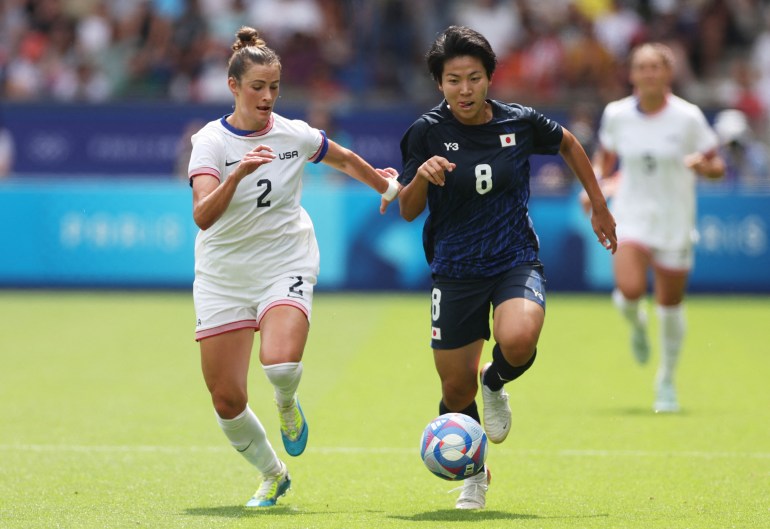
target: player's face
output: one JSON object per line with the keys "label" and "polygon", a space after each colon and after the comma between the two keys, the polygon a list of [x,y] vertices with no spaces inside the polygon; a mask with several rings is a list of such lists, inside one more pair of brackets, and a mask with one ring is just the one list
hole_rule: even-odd
{"label": "player's face", "polygon": [[240,123],[236,125],[245,130],[260,130],[266,126],[270,118],[274,105],[278,99],[281,69],[279,64],[260,65],[254,63],[244,74],[239,83],[233,77],[228,80],[229,85],[235,99],[235,113]]}
{"label": "player's face", "polygon": [[659,96],[668,92],[671,79],[671,72],[669,67],[659,53],[650,49],[641,49],[635,53],[630,66],[630,81],[635,88],[639,96],[643,98],[647,96]]}
{"label": "player's face", "polygon": [[460,56],[445,61],[444,68],[439,88],[442,92],[455,118],[462,123],[469,125],[482,124],[488,121],[486,99],[490,83],[490,80],[482,63],[478,58],[470,56]]}

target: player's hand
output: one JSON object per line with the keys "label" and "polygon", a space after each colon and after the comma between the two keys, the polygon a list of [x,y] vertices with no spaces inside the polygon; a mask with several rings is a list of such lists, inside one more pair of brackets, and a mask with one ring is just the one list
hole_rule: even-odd
{"label": "player's hand", "polygon": [[264,164],[272,162],[275,157],[273,149],[268,146],[260,144],[252,150],[245,154],[238,165],[232,176],[240,180],[252,173],[259,167]]}
{"label": "player's hand", "polygon": [[445,186],[446,177],[445,172],[451,172],[456,166],[456,164],[450,162],[445,158],[438,156],[433,156],[421,165],[416,172],[416,177],[422,178],[435,185],[441,186]]}
{"label": "player's hand", "polygon": [[609,250],[614,254],[617,249],[617,238],[615,229],[616,225],[614,218],[605,203],[602,207],[592,207],[591,223],[593,230],[597,237],[600,244],[605,248]]}
{"label": "player's hand", "polygon": [[705,167],[708,162],[707,158],[701,153],[692,153],[694,154],[686,155],[684,161],[686,166],[690,169],[698,173],[703,173]]}
{"label": "player's hand", "polygon": [[[374,169],[381,177],[389,179],[397,179],[399,175],[398,171],[391,167],[383,169]],[[397,182],[398,188],[398,192],[395,197],[391,200],[387,200],[383,197],[381,198],[380,213],[383,214],[386,212],[387,208],[391,203],[397,199],[398,195],[403,187]]]}

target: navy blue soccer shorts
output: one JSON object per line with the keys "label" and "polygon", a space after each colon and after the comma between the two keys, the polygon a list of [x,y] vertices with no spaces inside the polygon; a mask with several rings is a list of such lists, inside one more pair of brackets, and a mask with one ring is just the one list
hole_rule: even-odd
{"label": "navy blue soccer shorts", "polygon": [[481,338],[488,341],[491,335],[489,322],[490,306],[494,309],[504,301],[516,298],[524,298],[536,302],[545,310],[545,278],[542,265],[537,263],[518,266],[494,277],[474,279],[458,279],[434,274],[431,298],[432,337],[430,346],[434,349],[455,349],[471,343]]}

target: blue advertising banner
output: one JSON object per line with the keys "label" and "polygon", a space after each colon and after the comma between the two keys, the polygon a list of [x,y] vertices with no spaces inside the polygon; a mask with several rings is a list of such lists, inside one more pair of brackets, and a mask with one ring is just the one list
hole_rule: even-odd
{"label": "blue advertising banner", "polygon": [[[191,217],[191,190],[185,182],[138,180],[113,181],[73,180],[66,181],[12,180],[0,185],[0,220],[6,229],[0,260],[0,287],[49,287],[192,288],[194,240],[198,230]],[[420,290],[429,288],[430,276],[421,245],[422,217],[409,224],[400,218],[396,206],[380,216],[378,195],[363,186],[338,186],[313,182],[305,187],[303,204],[313,220],[322,255],[318,290]],[[732,194],[701,194],[698,224],[701,234],[691,286],[692,291],[731,292],[770,292],[770,195]],[[611,257],[597,242],[574,194],[531,198],[530,212],[541,242],[541,254],[550,291],[603,291],[612,288]]]}
{"label": "blue advertising banner", "polygon": [[[190,135],[209,121],[217,119],[232,111],[231,105],[199,105],[144,102],[102,105],[74,104],[4,104],[0,110],[0,124],[12,134],[15,146],[14,175],[30,178],[50,178],[53,173],[59,178],[100,179],[108,175],[118,175],[122,178],[167,180],[186,175],[186,164],[189,159]],[[407,108],[392,109],[340,108],[325,116],[307,115],[307,110],[278,105],[277,111],[286,118],[309,120],[311,125],[325,130],[334,141],[355,151],[375,167],[401,167],[400,142],[402,135],[423,110]],[[532,157],[532,174],[537,174],[544,162],[540,157]],[[548,112],[549,117],[558,120],[567,118],[563,112]]]}
{"label": "blue advertising banner", "polygon": [[184,183],[122,182],[74,182],[36,181],[32,183],[4,182],[0,188],[0,220],[6,228],[4,249],[0,257],[0,285],[9,286],[173,287],[190,287],[192,283],[192,268],[194,240],[197,229],[192,220],[190,190]]}
{"label": "blue advertising banner", "polygon": [[[123,177],[165,179],[173,178],[180,161],[189,151],[189,135],[208,122],[232,112],[231,105],[193,105],[145,102],[103,105],[74,104],[70,105],[21,104],[5,105],[0,110],[0,124],[12,134],[16,148],[13,174],[47,178],[52,172],[62,177],[85,178],[101,178],[105,175],[119,175]],[[311,124],[327,131],[332,139],[354,150],[376,167],[400,166],[399,142],[402,134],[418,114],[410,110],[340,110],[322,122]],[[309,119],[303,109],[279,106],[278,112],[289,119]]]}

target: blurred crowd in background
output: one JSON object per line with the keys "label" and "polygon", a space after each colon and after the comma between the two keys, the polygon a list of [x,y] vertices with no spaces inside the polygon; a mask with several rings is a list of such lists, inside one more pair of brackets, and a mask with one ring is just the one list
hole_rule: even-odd
{"label": "blurred crowd in background", "polygon": [[591,151],[598,116],[606,102],[628,95],[627,56],[634,44],[652,40],[670,45],[677,58],[675,92],[704,108],[736,110],[722,117],[721,136],[725,145],[739,141],[758,145],[754,157],[767,173],[766,147],[770,142],[770,4],[762,0],[157,0],[0,0],[0,100],[7,102],[103,102],[144,100],[204,103],[232,101],[226,82],[226,64],[237,29],[244,24],[256,27],[283,59],[282,100],[316,107],[413,105],[419,108],[434,105],[440,98],[425,67],[424,55],[437,33],[450,24],[465,24],[484,33],[498,55],[499,65],[489,94],[495,98],[540,107],[557,107],[569,110],[572,123],[565,123]]}

